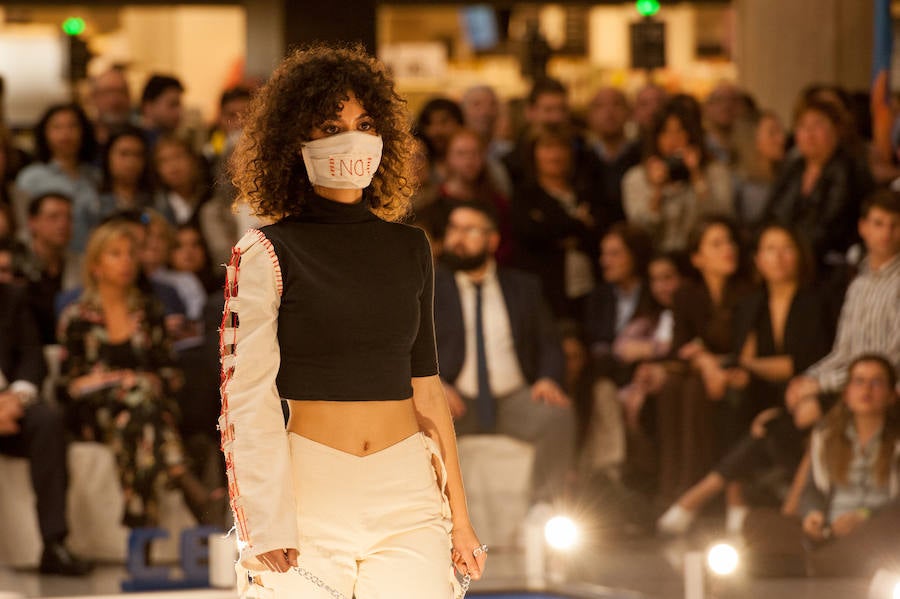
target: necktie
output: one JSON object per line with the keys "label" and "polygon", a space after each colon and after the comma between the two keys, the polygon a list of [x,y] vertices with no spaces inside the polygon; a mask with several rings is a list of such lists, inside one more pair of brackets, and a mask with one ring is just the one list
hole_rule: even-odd
{"label": "necktie", "polygon": [[478,393],[476,399],[476,410],[481,432],[485,433],[494,431],[496,420],[496,410],[495,401],[490,389],[485,345],[482,300],[482,284],[475,284],[476,302],[475,330],[476,342],[476,356]]}

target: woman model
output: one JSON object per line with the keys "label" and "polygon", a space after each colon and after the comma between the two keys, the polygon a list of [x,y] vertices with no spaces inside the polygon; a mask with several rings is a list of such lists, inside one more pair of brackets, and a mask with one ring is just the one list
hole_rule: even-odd
{"label": "woman model", "polygon": [[[449,408],[439,380],[432,317],[433,276],[430,249],[423,231],[396,222],[408,212],[410,192],[405,174],[411,147],[404,106],[383,66],[360,49],[320,46],[292,53],[254,99],[232,164],[235,184],[259,216],[277,222],[249,232],[236,244],[228,271],[222,334],[222,414],[219,422],[241,555],[239,565],[251,571],[240,579],[246,596],[303,597],[327,597],[443,599],[460,595],[450,558],[461,574],[479,579],[487,556],[469,521]],[[290,414],[286,431],[281,399],[289,400]]]}

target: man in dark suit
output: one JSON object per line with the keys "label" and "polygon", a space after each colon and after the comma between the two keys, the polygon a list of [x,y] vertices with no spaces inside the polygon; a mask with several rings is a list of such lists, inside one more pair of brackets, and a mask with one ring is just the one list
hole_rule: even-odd
{"label": "man in dark suit", "polygon": [[489,209],[477,204],[461,204],[450,213],[444,241],[443,266],[435,271],[435,324],[441,374],[459,434],[476,433],[500,433],[535,444],[534,485],[534,502],[546,501],[561,493],[574,454],[574,418],[569,399],[561,388],[564,372],[564,357],[553,320],[543,298],[539,281],[533,275],[512,269],[498,268],[492,256],[500,241],[496,221]]}
{"label": "man in dark suit", "polygon": [[42,573],[72,576],[87,574],[89,565],[70,554],[63,543],[67,535],[66,514],[67,465],[66,458],[65,432],[61,415],[49,405],[38,401],[38,390],[45,373],[45,364],[37,326],[29,309],[24,289],[0,283],[0,453],[25,458],[30,461],[32,483],[37,497],[38,518],[44,545],[40,568]]}

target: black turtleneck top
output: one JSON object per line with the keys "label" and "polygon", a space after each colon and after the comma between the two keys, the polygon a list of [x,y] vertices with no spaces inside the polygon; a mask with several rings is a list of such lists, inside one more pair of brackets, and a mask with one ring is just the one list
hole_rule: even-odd
{"label": "black turtleneck top", "polygon": [[433,270],[430,247],[422,230],[407,225],[383,221],[370,211],[366,202],[346,204],[311,195],[301,213],[260,229],[272,243],[282,272],[283,288],[278,319],[278,334],[281,362],[276,384],[282,398],[292,400],[401,400],[412,396],[411,378],[438,374],[433,321]]}

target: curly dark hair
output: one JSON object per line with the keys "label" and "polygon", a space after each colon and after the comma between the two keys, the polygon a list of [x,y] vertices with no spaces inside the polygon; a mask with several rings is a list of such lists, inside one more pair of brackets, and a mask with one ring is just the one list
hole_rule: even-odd
{"label": "curly dark hair", "polygon": [[37,124],[34,128],[35,151],[38,161],[45,163],[50,162],[53,158],[46,132],[50,120],[57,114],[63,112],[71,112],[76,116],[81,132],[81,141],[78,156],[79,162],[86,163],[92,162],[97,152],[97,145],[92,125],[82,107],[75,103],[54,104],[46,110]]}
{"label": "curly dark hair", "polygon": [[352,91],[375,122],[375,128],[383,141],[382,159],[371,185],[364,190],[363,197],[375,214],[385,220],[398,221],[409,214],[413,189],[408,171],[414,146],[410,132],[405,100],[396,93],[392,79],[382,64],[367,54],[361,45],[341,46],[316,44],[292,52],[277,68],[268,82],[256,93],[246,116],[243,134],[232,156],[229,167],[233,182],[239,192],[239,199],[247,201],[260,217],[278,219],[300,213],[312,189],[300,150],[302,143],[310,140],[314,128],[339,114],[343,103]]}

